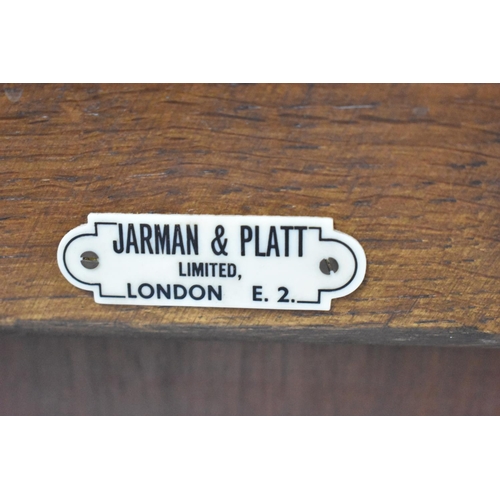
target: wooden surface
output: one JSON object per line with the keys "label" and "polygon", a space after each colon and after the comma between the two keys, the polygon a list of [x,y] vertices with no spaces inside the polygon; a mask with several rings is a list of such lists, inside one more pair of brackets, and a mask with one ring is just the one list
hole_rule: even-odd
{"label": "wooden surface", "polygon": [[357,415],[500,415],[500,349],[407,346],[323,345],[288,342],[259,342],[175,340],[156,338],[125,338],[77,336],[2,335],[0,339],[0,415]]}
{"label": "wooden surface", "polygon": [[[158,332],[166,336],[216,338],[294,338],[349,342],[500,345],[500,85],[491,85],[87,85],[5,86],[0,98],[1,310],[2,331],[133,333]],[[353,295],[334,301],[329,312],[311,312],[107,306],[95,304],[91,294],[73,287],[61,276],[56,263],[56,246],[67,231],[85,222],[88,212],[108,212],[308,215],[334,217],[336,228],[359,239],[367,254],[368,268],[365,282]]]}

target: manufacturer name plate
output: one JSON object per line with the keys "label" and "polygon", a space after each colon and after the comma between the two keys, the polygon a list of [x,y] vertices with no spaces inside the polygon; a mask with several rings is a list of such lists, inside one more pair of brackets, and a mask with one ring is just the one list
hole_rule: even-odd
{"label": "manufacturer name plate", "polygon": [[214,307],[303,310],[329,310],[332,299],[350,294],[361,285],[366,271],[366,257],[361,245],[351,236],[333,229],[333,220],[329,218],[309,217],[204,215],[182,215],[93,213],[88,215],[88,223],[73,229],[62,238],[58,250],[58,263],[63,276],[76,287],[93,292],[95,301],[101,304]]}

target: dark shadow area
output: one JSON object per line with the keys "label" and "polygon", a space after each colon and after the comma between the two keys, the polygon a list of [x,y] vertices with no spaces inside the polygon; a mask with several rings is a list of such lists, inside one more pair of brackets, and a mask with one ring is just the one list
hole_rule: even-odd
{"label": "dark shadow area", "polygon": [[409,347],[358,345],[333,345],[281,342],[176,340],[146,337],[142,339],[121,337],[5,335],[0,338],[0,414],[5,415],[498,415],[500,411],[500,350],[480,348]]}

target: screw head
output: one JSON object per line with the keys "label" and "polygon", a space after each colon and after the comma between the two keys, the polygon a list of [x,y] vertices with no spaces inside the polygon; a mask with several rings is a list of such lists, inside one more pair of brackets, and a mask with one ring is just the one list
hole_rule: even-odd
{"label": "screw head", "polygon": [[99,264],[99,258],[97,254],[91,251],[87,251],[81,254],[81,265],[87,269],[95,269]]}
{"label": "screw head", "polygon": [[322,273],[326,274],[327,275],[331,274],[331,272],[335,273],[339,270],[339,265],[335,258],[329,257],[331,258],[321,260],[319,267]]}

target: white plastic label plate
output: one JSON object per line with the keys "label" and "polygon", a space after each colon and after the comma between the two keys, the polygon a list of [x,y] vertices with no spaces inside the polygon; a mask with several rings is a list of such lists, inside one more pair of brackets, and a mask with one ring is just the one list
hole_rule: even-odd
{"label": "white plastic label plate", "polygon": [[333,220],[329,218],[309,217],[202,215],[182,215],[93,213],[88,216],[88,223],[72,230],[63,237],[58,248],[58,263],[63,276],[76,287],[93,292],[95,301],[103,304],[150,305],[306,310],[330,310],[330,300],[352,293],[362,283],[366,269],[366,256],[361,246],[353,237],[333,229]]}

